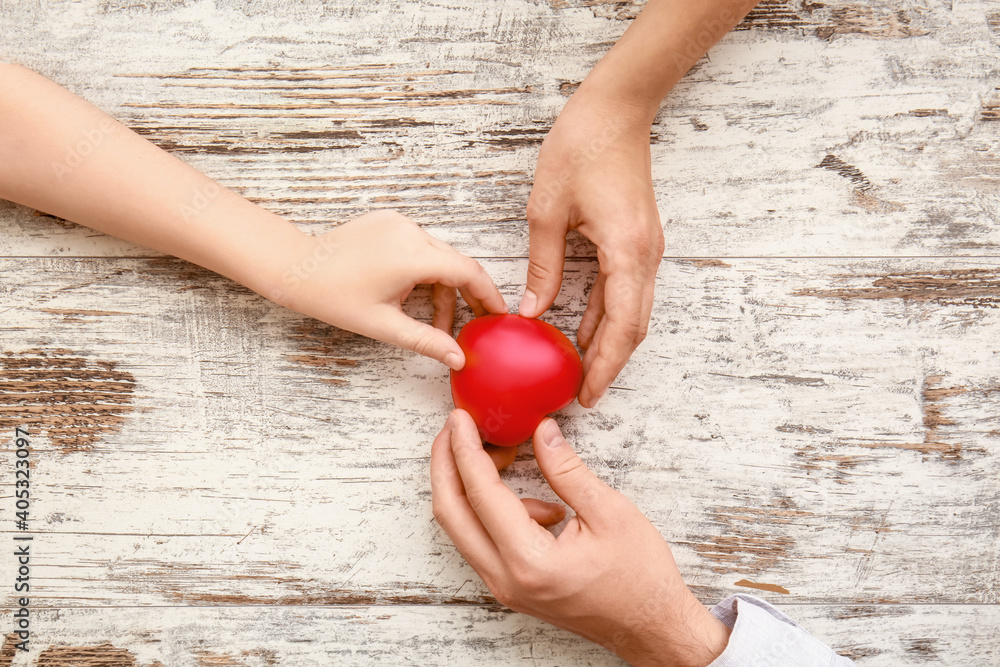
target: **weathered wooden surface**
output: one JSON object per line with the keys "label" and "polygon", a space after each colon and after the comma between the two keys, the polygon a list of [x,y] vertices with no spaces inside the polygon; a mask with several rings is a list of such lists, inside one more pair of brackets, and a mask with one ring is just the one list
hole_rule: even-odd
{"label": "weathered wooden surface", "polygon": [[[0,358],[5,370],[1,414],[8,429],[30,404],[44,431],[36,449],[37,575],[46,584],[36,600],[50,607],[158,605],[333,605],[492,604],[489,594],[430,518],[427,448],[449,407],[446,372],[431,361],[307,320],[179,260],[37,258],[2,261],[0,271],[6,290],[2,339],[21,343]],[[998,603],[1000,468],[996,369],[989,363],[1000,318],[1000,261],[926,260],[743,260],[730,263],[664,261],[650,337],[598,410],[570,409],[561,416],[566,432],[595,471],[635,500],[674,545],[679,564],[706,604],[755,582],[783,587],[789,595],[757,591],[778,601],[824,603],[829,610],[862,603]],[[570,262],[566,290],[550,319],[568,331],[576,328],[593,261]],[[506,478],[516,490],[549,497],[526,450]],[[508,294],[517,291],[524,260],[490,260],[485,266]],[[427,299],[416,298],[413,314],[428,316]],[[82,311],[77,304],[101,302],[107,311]]]}
{"label": "weathered wooden surface", "polygon": [[[468,253],[484,256],[522,256],[527,246],[523,213],[538,144],[570,92],[627,24],[600,16],[628,12],[627,3],[573,0],[438,3],[278,1],[242,5],[179,1],[145,3],[90,0],[82,3],[0,3],[1,57],[33,66],[247,196],[316,232],[374,207],[398,207]],[[769,2],[702,61],[673,92],[655,127],[654,172],[670,256],[990,255],[1000,246],[997,159],[1000,137],[997,2],[932,0],[837,2]],[[0,252],[7,254],[146,254],[143,250],[74,228],[63,229],[6,207],[0,223]]]}
{"label": "weathered wooden surface", "polygon": [[[392,607],[279,607],[250,616],[245,608],[229,607],[174,609],[120,608],[111,610],[73,609],[39,614],[39,626],[60,628],[60,645],[42,650],[34,661],[26,662],[20,657],[12,664],[135,667],[249,667],[334,665],[348,667],[393,664],[440,666],[475,664],[528,664],[540,667],[618,667],[625,664],[602,649],[529,617],[503,610],[460,606],[403,605]],[[1000,618],[997,606],[973,605],[874,605],[828,608],[811,605],[786,605],[785,610],[827,638],[838,651],[870,667],[937,664],[957,665],[994,664],[1000,656],[993,640]]]}
{"label": "weathered wooden surface", "polygon": [[[635,500],[670,541],[684,574],[706,605],[739,590],[779,603],[810,630],[862,664],[996,664],[1000,593],[1000,372],[996,371],[1000,294],[997,176],[1000,2],[858,3],[766,2],[678,86],[655,125],[654,170],[668,238],[650,336],[597,410],[570,407],[559,419],[593,470]],[[40,426],[35,445],[34,563],[37,651],[13,664],[67,665],[82,645],[94,665],[620,664],[601,649],[532,619],[502,611],[430,517],[428,446],[450,406],[446,373],[435,363],[301,317],[195,266],[0,202],[0,428],[5,439],[27,415]],[[0,1],[0,56],[38,69],[250,198],[316,233],[375,206],[395,206],[484,263],[513,305],[523,284],[527,242],[523,211],[538,145],[568,94],[637,12],[640,3],[569,0],[476,3],[156,2],[13,3]],[[567,284],[548,321],[574,332],[596,264],[583,258],[568,264]],[[505,478],[519,492],[550,497],[526,448]],[[14,577],[12,558],[0,558],[0,586]],[[411,312],[427,317],[427,295],[416,295]],[[12,450],[3,449],[0,470],[12,471]]]}

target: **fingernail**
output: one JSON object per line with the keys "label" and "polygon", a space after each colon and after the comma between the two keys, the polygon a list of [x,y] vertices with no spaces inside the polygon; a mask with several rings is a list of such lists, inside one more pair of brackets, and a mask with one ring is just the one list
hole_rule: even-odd
{"label": "fingernail", "polygon": [[525,290],[519,304],[518,311],[519,314],[526,317],[531,317],[535,314],[535,310],[537,306],[537,296],[530,290]]}
{"label": "fingernail", "polygon": [[447,366],[455,370],[460,370],[461,366],[463,365],[461,356],[458,354],[453,352],[447,354],[444,360]]}
{"label": "fingernail", "polygon": [[581,400],[580,402],[582,406],[589,409],[595,407],[598,402],[602,399],[607,390],[606,388],[600,392],[591,395],[589,400],[586,404]]}
{"label": "fingernail", "polygon": [[453,430],[456,424],[456,421],[453,413],[449,413],[448,417],[444,426],[444,430]]}
{"label": "fingernail", "polygon": [[560,429],[554,419],[549,419],[543,430],[543,440],[546,445],[551,448],[555,448],[561,445],[563,440]]}

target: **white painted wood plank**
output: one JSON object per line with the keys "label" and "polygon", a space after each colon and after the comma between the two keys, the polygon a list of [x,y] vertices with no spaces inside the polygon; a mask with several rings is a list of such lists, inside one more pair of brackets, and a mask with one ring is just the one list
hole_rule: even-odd
{"label": "white painted wood plank", "polygon": [[[813,632],[863,664],[995,664],[1000,558],[996,327],[1000,269],[996,260],[891,260],[888,256],[996,254],[999,7],[994,1],[806,4],[766,0],[739,31],[726,38],[675,90],[654,126],[654,171],[670,256],[875,256],[870,261],[664,261],[650,337],[598,410],[567,409],[563,426],[596,472],[634,499],[670,541],[685,575],[706,604],[734,591],[755,592],[785,606]],[[175,664],[371,664],[456,664],[619,664],[601,650],[531,619],[496,611],[486,590],[430,519],[426,448],[450,405],[445,374],[433,363],[303,319],[182,261],[72,260],[74,256],[135,256],[155,253],[0,202],[0,254],[64,257],[0,262],[0,382],[42,394],[24,401],[47,426],[37,444],[37,579],[49,642],[119,646],[89,657]],[[316,233],[373,207],[396,206],[463,251],[481,257],[524,257],[527,245],[523,211],[538,143],[576,83],[622,31],[641,4],[579,0],[421,3],[269,2],[246,8],[185,0],[147,4],[88,1],[39,5],[0,2],[1,57],[42,71],[236,190]],[[571,262],[565,294],[549,319],[570,333],[578,323],[593,262]],[[527,448],[506,478],[519,492],[546,495]],[[488,267],[512,298],[523,284],[524,262],[491,261]],[[301,627],[310,642],[254,641],[274,627]],[[427,317],[427,299],[416,298],[413,311]],[[785,587],[789,596],[746,586]],[[67,388],[83,399],[67,407]]]}
{"label": "white painted wood plank", "polygon": [[[253,9],[203,2],[142,3],[90,1],[0,4],[1,58],[29,65],[91,100],[138,131],[266,207],[317,233],[374,207],[398,207],[467,253],[479,256],[525,256],[527,243],[523,213],[538,144],[576,83],[624,29],[636,6],[626,3],[542,1],[317,3],[312,1],[254,3]],[[726,38],[673,92],[654,128],[654,175],[667,237],[666,256],[982,255],[995,253],[1000,239],[996,159],[999,137],[996,2],[836,2],[767,2],[744,27]],[[143,255],[148,251],[6,205],[0,207],[0,255]]]}
{"label": "white painted wood plank", "polygon": [[[310,321],[182,261],[47,258],[0,261],[2,429],[8,433],[30,407],[38,424],[35,522],[45,605],[270,604],[485,601],[489,594],[431,520],[427,449],[451,405],[446,373],[434,362]],[[803,602],[885,602],[996,603],[1000,598],[1000,473],[995,333],[1000,323],[1000,263],[962,260],[743,260],[731,262],[663,262],[650,335],[605,400],[592,412],[574,405],[561,414],[566,433],[596,472],[636,501],[673,545],[680,567],[706,604],[741,589],[740,580],[782,586],[791,593],[774,599]],[[571,334],[581,315],[593,262],[570,262],[566,288],[549,320]],[[506,479],[516,491],[550,497],[526,448]],[[493,260],[486,266],[508,294],[516,291],[525,262]],[[413,313],[429,316],[427,298],[416,298]],[[11,466],[9,449],[0,458],[0,470]]]}
{"label": "white painted wood plank", "polygon": [[[171,609],[158,608],[76,609],[38,613],[32,654],[18,654],[6,665],[77,664],[136,666],[202,667],[211,665],[250,667],[332,664],[344,667],[378,665],[511,665],[600,667],[625,664],[606,651],[576,636],[517,613],[459,606],[403,606],[387,607],[279,607],[266,610],[243,607]],[[856,607],[833,605],[783,605],[782,609],[815,635],[865,667],[908,665],[961,665],[971,667],[993,667],[999,656],[993,634],[1000,621],[1000,609],[995,605],[880,605]]]}

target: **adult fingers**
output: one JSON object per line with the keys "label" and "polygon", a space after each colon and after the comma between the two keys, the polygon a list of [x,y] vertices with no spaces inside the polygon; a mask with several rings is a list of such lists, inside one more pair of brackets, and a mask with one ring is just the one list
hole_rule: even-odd
{"label": "adult fingers", "polygon": [[582,349],[587,350],[591,343],[598,327],[605,314],[605,285],[606,279],[603,272],[599,272],[598,276],[593,286],[588,300],[588,304],[578,329],[578,343]]}
{"label": "adult fingers", "polygon": [[618,273],[607,275],[605,287],[605,315],[595,334],[584,360],[585,375],[579,398],[580,404],[592,408],[603,395],[625,365],[632,353],[645,336],[648,320],[643,318],[643,284],[637,284],[634,276],[623,276]]}
{"label": "adult fingers", "polygon": [[401,309],[387,305],[379,307],[375,314],[359,333],[393,344],[444,363],[454,370],[459,370],[464,366],[465,356],[457,342],[450,334],[432,326],[417,321],[404,314]]}
{"label": "adult fingers", "polygon": [[545,311],[552,303],[558,294],[562,280],[565,257],[566,236],[569,224],[557,222],[545,217],[531,215],[529,203],[529,260],[526,287],[519,305],[518,314],[527,317],[536,317]]}
{"label": "adult fingers", "polygon": [[435,518],[452,540],[462,555],[481,576],[498,575],[501,571],[501,560],[495,544],[469,504],[459,472],[452,453],[451,442],[454,420],[451,416],[433,442],[431,450],[431,481],[433,510]]}
{"label": "adult fingers", "polygon": [[574,510],[582,522],[592,521],[602,516],[603,499],[613,491],[592,473],[574,451],[562,435],[558,426],[552,418],[546,418],[535,430],[533,441],[536,460],[542,473],[555,493]]}
{"label": "adult fingers", "polygon": [[510,465],[514,462],[517,454],[517,447],[503,447],[486,444],[484,449],[489,455],[498,471]]}
{"label": "adult fingers", "polygon": [[457,298],[455,288],[446,286],[436,282],[432,287],[432,295],[433,313],[432,326],[450,335],[453,329],[455,309],[457,302]]}
{"label": "adult fingers", "polygon": [[543,526],[550,526],[555,525],[562,521],[566,515],[566,508],[561,504],[543,501],[532,498],[523,498],[521,501],[530,516],[534,521]]}
{"label": "adult fingers", "polygon": [[467,499],[505,560],[516,558],[525,553],[535,553],[546,544],[554,541],[551,535],[532,520],[528,512],[517,496],[501,481],[493,462],[483,449],[476,425],[466,411],[456,410],[452,413],[455,418],[455,425],[452,438],[452,449],[455,461],[463,482]]}
{"label": "adult fingers", "polygon": [[655,284],[656,274],[654,273],[652,281],[648,284],[643,296],[641,310],[641,321],[645,323],[643,330],[643,335],[639,342],[640,344],[648,333],[655,300]]}

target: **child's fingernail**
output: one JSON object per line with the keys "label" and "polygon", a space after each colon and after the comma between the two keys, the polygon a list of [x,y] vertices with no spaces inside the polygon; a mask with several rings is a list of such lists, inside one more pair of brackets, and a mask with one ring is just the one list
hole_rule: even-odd
{"label": "child's fingernail", "polygon": [[531,317],[534,315],[537,304],[537,296],[530,290],[526,290],[523,295],[519,304],[518,311],[519,314],[526,317]]}
{"label": "child's fingernail", "polygon": [[543,430],[543,441],[548,447],[553,448],[560,446],[562,444],[563,440],[561,432],[555,420],[549,419]]}
{"label": "child's fingernail", "polygon": [[456,420],[453,413],[449,413],[448,417],[444,426],[444,430],[453,430],[456,424]]}
{"label": "child's fingernail", "polygon": [[455,370],[459,370],[462,364],[462,360],[460,355],[456,353],[452,352],[447,354],[444,360],[447,366]]}

